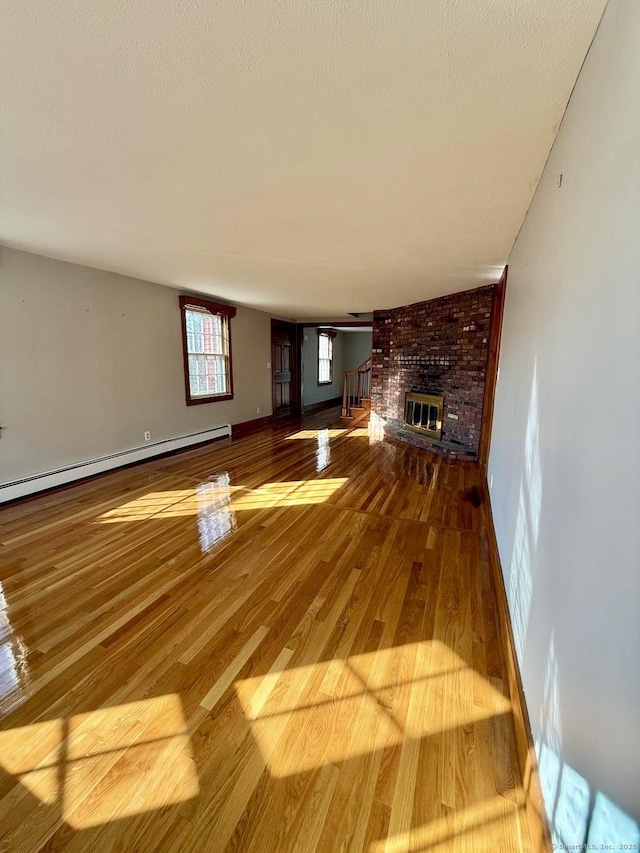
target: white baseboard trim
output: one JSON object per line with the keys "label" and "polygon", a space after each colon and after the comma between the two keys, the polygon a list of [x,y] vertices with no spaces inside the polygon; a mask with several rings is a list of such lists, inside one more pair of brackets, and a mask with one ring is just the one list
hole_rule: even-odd
{"label": "white baseboard trim", "polygon": [[204,442],[231,436],[231,424],[227,424],[214,428],[175,438],[149,443],[142,446],[92,459],[54,470],[37,474],[24,478],[0,484],[0,504],[89,477],[139,461]]}

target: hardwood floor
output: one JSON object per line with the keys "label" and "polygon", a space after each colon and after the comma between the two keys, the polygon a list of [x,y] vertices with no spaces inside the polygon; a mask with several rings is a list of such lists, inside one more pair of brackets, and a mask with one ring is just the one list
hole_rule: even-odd
{"label": "hardwood floor", "polygon": [[380,852],[531,851],[514,743],[511,706],[504,684],[483,506],[479,505],[480,470],[474,464],[448,461],[390,441],[371,441],[365,430],[323,429],[338,419],[332,411],[294,425],[221,442],[125,470],[0,511],[1,616],[0,849],[16,851],[336,851]]}

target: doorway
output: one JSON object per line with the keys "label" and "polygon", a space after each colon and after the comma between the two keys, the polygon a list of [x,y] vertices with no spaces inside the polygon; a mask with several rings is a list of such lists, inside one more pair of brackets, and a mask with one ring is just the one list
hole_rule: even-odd
{"label": "doorway", "polygon": [[300,368],[299,336],[296,324],[272,319],[271,324],[272,356],[272,395],[274,416],[279,417],[300,414]]}
{"label": "doorway", "polygon": [[[308,413],[344,405],[345,383],[349,375],[355,375],[366,360],[371,359],[372,347],[372,321],[330,321],[326,323],[311,323],[302,325],[301,334],[303,389],[303,412]],[[331,347],[324,354],[326,362],[327,354],[331,363],[327,376],[321,376],[320,335],[327,332],[331,339]]]}

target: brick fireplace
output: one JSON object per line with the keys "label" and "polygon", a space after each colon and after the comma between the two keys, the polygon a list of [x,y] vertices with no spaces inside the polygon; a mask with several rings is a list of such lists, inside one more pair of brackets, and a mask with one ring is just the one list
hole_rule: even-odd
{"label": "brick fireplace", "polygon": [[[385,422],[386,432],[408,442],[452,458],[477,459],[480,441],[494,284],[428,301],[374,313],[372,361],[372,411]],[[412,393],[442,397],[442,427],[439,439],[435,439],[419,430],[407,428],[405,398]]]}

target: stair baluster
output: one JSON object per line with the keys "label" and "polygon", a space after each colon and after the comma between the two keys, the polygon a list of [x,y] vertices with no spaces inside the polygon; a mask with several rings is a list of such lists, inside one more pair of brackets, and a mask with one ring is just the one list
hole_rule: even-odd
{"label": "stair baluster", "polygon": [[352,426],[358,423],[368,423],[371,402],[370,398],[371,380],[371,357],[368,357],[357,369],[350,371],[345,371],[344,377],[342,415],[341,420],[343,425]]}

